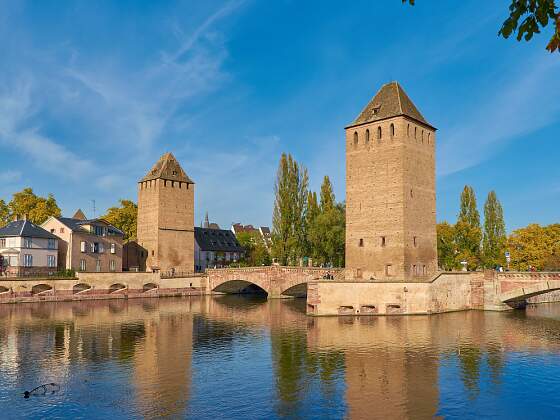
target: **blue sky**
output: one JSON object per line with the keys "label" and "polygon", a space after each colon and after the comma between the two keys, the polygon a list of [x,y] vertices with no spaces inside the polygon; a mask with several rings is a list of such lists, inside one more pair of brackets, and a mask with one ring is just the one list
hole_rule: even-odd
{"label": "blue sky", "polygon": [[344,126],[351,122],[383,83],[398,79],[426,118],[439,129],[437,156],[438,220],[455,221],[460,192],[465,183],[474,186],[481,209],[488,190],[495,189],[504,207],[508,231],[533,222],[546,224],[560,221],[560,55],[545,52],[550,30],[526,44],[496,37],[510,1],[433,2],[418,0],[415,7],[402,5],[400,0],[312,1],[278,0],[213,1],[13,2],[0,0],[0,196],[9,201],[12,193],[30,185],[39,194],[54,193],[66,215],[81,207],[90,216],[94,198],[99,214],[122,198],[136,199],[136,181],[144,175],[163,152],[172,151],[196,183],[196,224],[208,209],[211,219],[226,227],[233,221],[267,226],[271,220],[274,179],[280,152],[289,152],[309,169],[312,188],[318,189],[325,173],[331,177],[338,200],[344,199]]}

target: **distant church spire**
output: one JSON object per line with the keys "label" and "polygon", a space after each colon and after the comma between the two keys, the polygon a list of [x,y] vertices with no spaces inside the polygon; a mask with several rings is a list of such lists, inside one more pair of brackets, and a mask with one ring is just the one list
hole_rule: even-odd
{"label": "distant church spire", "polygon": [[205,219],[203,228],[209,228],[210,226],[209,220],[208,211],[206,211]]}

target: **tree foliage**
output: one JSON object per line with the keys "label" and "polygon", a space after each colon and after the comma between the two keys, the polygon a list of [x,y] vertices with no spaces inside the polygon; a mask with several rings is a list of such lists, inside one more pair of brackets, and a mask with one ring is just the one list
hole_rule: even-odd
{"label": "tree foliage", "polygon": [[282,154],[279,165],[275,187],[275,201],[274,205],[272,234],[273,244],[273,255],[281,265],[296,264],[298,260],[306,252],[306,234],[305,230],[306,218],[308,175],[306,169],[298,164],[290,155]]}
{"label": "tree foliage", "polygon": [[267,266],[271,264],[271,257],[263,238],[262,237],[259,232],[241,232],[236,235],[238,241],[244,249],[245,253],[242,263],[248,266],[261,266],[263,265]]}
{"label": "tree foliage", "polygon": [[123,231],[125,240],[135,240],[137,233],[137,217],[138,211],[137,204],[131,200],[119,199],[120,207],[113,207],[109,208],[103,218],[114,226]]}
{"label": "tree foliage", "polygon": [[[534,35],[539,33],[551,23],[554,27],[554,32],[546,48],[551,53],[555,51],[560,52],[560,12],[556,4],[556,0],[512,0],[509,9],[509,15],[503,23],[498,35],[508,39],[512,34],[516,34],[516,38],[519,42],[523,39],[530,42]],[[402,0],[403,3],[415,4],[415,0]]]}
{"label": "tree foliage", "polygon": [[502,207],[494,191],[490,191],[484,206],[484,222],[483,245],[483,259],[485,268],[492,268],[505,265],[505,256],[504,256],[506,241],[507,241]]}
{"label": "tree foliage", "polygon": [[460,268],[457,259],[457,255],[458,251],[455,239],[455,227],[447,222],[437,223],[437,240],[438,262],[440,268],[446,271],[454,270]]}
{"label": "tree foliage", "polygon": [[474,191],[470,186],[466,185],[461,193],[460,206],[460,211],[458,216],[458,220],[454,228],[455,232],[455,240],[458,252],[457,256],[460,261],[466,261],[468,270],[475,270],[480,264],[480,249],[482,234],[480,223],[480,216],[477,207],[476,199]]}
{"label": "tree foliage", "polygon": [[47,220],[50,216],[60,217],[61,211],[53,195],[49,194],[46,198],[36,195],[31,188],[25,188],[21,191],[13,194],[12,199],[7,206],[7,213],[4,201],[0,205],[0,214],[5,217],[7,214],[7,218],[1,221],[5,223],[16,217],[22,218],[25,217],[32,222],[37,224],[41,224]]}
{"label": "tree foliage", "polygon": [[526,227],[514,231],[508,238],[507,247],[511,256],[510,269],[518,271],[526,271],[532,268],[538,270],[542,270],[546,269],[550,270],[555,269],[554,261],[560,254],[560,224],[554,224],[546,226],[541,226],[538,224],[531,224]]}

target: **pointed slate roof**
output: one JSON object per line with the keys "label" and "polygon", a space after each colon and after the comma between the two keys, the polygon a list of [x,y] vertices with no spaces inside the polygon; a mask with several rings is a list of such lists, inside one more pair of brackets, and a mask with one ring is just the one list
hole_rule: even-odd
{"label": "pointed slate roof", "polygon": [[17,221],[13,221],[8,224],[0,229],[0,237],[27,237],[36,238],[59,239],[58,237],[39,226],[27,220],[19,220]]}
{"label": "pointed slate roof", "polygon": [[191,184],[195,183],[189,178],[176,159],[173,154],[168,152],[161,156],[160,158],[152,168],[140,182],[158,179],[163,179],[168,180],[185,182]]}
{"label": "pointed slate roof", "polygon": [[398,82],[394,81],[383,85],[380,89],[359,115],[347,128],[363,124],[382,120],[398,116],[406,116],[433,128],[435,127],[428,123],[402,88]]}
{"label": "pointed slate roof", "polygon": [[87,218],[81,209],[78,209],[72,217],[73,219],[86,220]]}

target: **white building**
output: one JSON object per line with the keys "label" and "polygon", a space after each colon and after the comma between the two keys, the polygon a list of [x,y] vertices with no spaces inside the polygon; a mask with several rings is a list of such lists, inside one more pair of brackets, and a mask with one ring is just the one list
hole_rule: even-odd
{"label": "white building", "polygon": [[18,220],[12,222],[0,229],[0,254],[2,257],[2,272],[10,276],[19,276],[46,275],[53,274],[57,271],[58,239],[55,235],[27,220]]}

